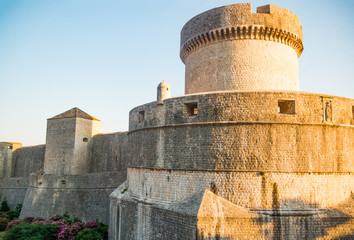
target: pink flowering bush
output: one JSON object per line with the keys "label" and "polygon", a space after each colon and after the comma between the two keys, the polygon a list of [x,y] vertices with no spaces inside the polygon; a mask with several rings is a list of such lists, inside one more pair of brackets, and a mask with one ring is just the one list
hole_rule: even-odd
{"label": "pink flowering bush", "polygon": [[57,214],[53,215],[53,216],[49,218],[49,220],[56,221],[62,220],[64,218],[60,215]]}
{"label": "pink flowering bush", "polygon": [[24,218],[23,222],[28,223],[32,223],[32,222],[34,218],[35,217],[29,216],[28,216]]}
{"label": "pink flowering bush", "polygon": [[47,220],[47,224],[53,224],[62,225],[69,224],[65,219],[62,219],[58,220],[54,220],[56,221],[52,220]]}
{"label": "pink flowering bush", "polygon": [[70,225],[70,224],[59,225],[60,231],[60,233],[59,231],[57,239],[59,240],[62,239],[70,239],[68,240],[74,239],[77,234],[82,230],[84,229],[84,224],[81,222],[76,222]]}
{"label": "pink flowering bush", "polygon": [[66,213],[64,216],[56,215],[52,216],[47,220],[43,218],[37,217],[28,216],[23,220],[14,220],[9,223],[7,227],[8,232],[6,233],[6,237],[3,239],[9,240],[22,239],[26,239],[29,233],[32,235],[38,234],[42,236],[46,235],[48,240],[52,239],[55,240],[66,240],[95,239],[93,240],[101,239],[103,240],[108,238],[107,234],[108,226],[98,222],[95,220],[89,221],[85,223],[76,218],[72,221]]}
{"label": "pink flowering bush", "polygon": [[86,222],[85,226],[84,224],[84,229],[91,228],[97,228],[98,224],[97,224],[96,220],[92,220],[94,221],[90,221]]}
{"label": "pink flowering bush", "polygon": [[18,224],[23,223],[23,221],[18,219],[14,220],[12,220],[12,221],[8,223],[6,230],[10,230],[13,226]]}
{"label": "pink flowering bush", "polygon": [[34,217],[30,223],[33,224],[42,224],[42,225],[46,224],[46,220],[43,218],[39,217],[35,217],[35,219]]}

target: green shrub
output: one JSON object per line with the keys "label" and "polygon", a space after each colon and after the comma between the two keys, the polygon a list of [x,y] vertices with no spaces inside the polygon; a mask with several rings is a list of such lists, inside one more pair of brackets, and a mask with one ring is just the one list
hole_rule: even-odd
{"label": "green shrub", "polygon": [[98,222],[98,225],[96,229],[98,233],[99,232],[102,236],[102,239],[108,239],[108,225],[106,225],[100,222]]}
{"label": "green shrub", "polygon": [[6,212],[10,210],[10,209],[7,202],[6,198],[6,196],[2,202],[1,201],[0,212]]}
{"label": "green shrub", "polygon": [[35,218],[31,216],[27,216],[22,220],[26,223],[32,223],[34,219]]}
{"label": "green shrub", "polygon": [[21,209],[22,211],[22,206],[24,205],[20,204],[17,204],[15,207],[15,211],[17,211],[20,215]]}
{"label": "green shrub", "polygon": [[96,240],[103,239],[103,238],[102,234],[97,231],[97,229],[88,228],[90,229],[85,229],[79,232],[75,238],[73,239],[76,240]]}
{"label": "green shrub", "polygon": [[0,218],[7,218],[8,216],[6,213],[2,212],[0,212]]}
{"label": "green shrub", "polygon": [[69,215],[68,212],[65,212],[62,217],[62,218],[70,224],[74,222],[71,220]]}
{"label": "green shrub", "polygon": [[21,223],[17,225],[15,225],[8,231],[3,235],[3,239],[6,240],[54,240],[56,239],[56,235],[59,231],[59,226],[55,224],[37,224]]}
{"label": "green shrub", "polygon": [[6,218],[2,218],[4,217],[0,218],[0,231],[2,231],[6,230],[8,223],[8,219]]}
{"label": "green shrub", "polygon": [[13,226],[18,224],[23,223],[23,221],[18,219],[14,220],[12,220],[12,221],[8,223],[6,230],[10,230]]}
{"label": "green shrub", "polygon": [[20,213],[14,210],[11,210],[6,213],[8,216],[8,220],[11,221],[15,219],[18,219]]}

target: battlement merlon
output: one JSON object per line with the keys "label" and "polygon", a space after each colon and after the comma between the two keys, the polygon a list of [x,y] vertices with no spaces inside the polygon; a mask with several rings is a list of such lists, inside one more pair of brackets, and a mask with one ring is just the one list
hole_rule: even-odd
{"label": "battlement merlon", "polygon": [[303,36],[302,27],[300,24],[300,19],[292,12],[288,10],[271,4],[263,6],[257,8],[257,13],[251,13],[251,3],[243,3],[241,4],[234,4],[212,9],[196,16],[187,22],[184,26],[181,32],[181,47],[180,56],[183,62],[188,55],[197,48],[207,45],[214,42],[218,42],[228,40],[256,39],[279,42],[287,45],[293,48],[297,53],[299,58],[303,50]]}

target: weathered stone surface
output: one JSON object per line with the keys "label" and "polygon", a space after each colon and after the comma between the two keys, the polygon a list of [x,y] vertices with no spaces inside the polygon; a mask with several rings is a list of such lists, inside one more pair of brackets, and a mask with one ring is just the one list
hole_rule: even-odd
{"label": "weathered stone surface", "polygon": [[36,173],[42,171],[43,171],[43,167],[45,151],[45,145],[40,145],[36,146],[26,147],[20,148],[18,149],[13,152],[12,163],[12,170],[11,177],[29,177],[31,173]]}
{"label": "weathered stone surface", "polygon": [[89,172],[92,173],[104,172],[125,171],[127,162],[128,156],[126,149],[128,138],[126,132],[117,132],[119,133],[101,134],[95,135],[92,139],[91,143],[90,154],[90,168]]}
{"label": "weathered stone surface", "polygon": [[[160,170],[133,168],[128,168],[128,177],[129,192],[136,197],[148,199],[152,201],[171,203],[189,198],[195,194],[206,189],[213,190],[221,197],[241,207],[249,208],[270,209],[274,207],[273,203],[278,202],[278,209],[288,209],[329,208],[337,205],[349,198],[354,190],[354,182],[353,173],[307,173],[301,172],[293,173],[279,172],[275,171],[269,172],[241,171],[243,172],[222,171],[164,170]],[[273,196],[275,190],[278,196]]]}
{"label": "weathered stone surface", "polygon": [[114,171],[116,172],[97,173],[82,175],[64,175],[60,176],[56,175],[42,174],[31,176],[31,180],[26,193],[20,218],[27,216],[39,216],[47,218],[55,214],[61,214],[68,212],[71,216],[75,216],[85,221],[96,219],[104,223],[108,224],[109,220],[109,194],[121,183],[126,179],[126,173],[123,171]]}
{"label": "weathered stone surface", "polygon": [[30,174],[39,172],[43,170],[43,166],[45,149],[45,145],[41,145],[28,147],[22,147],[22,144],[18,143],[0,143],[0,166],[2,166],[2,171],[3,177],[1,178],[2,188],[1,186],[0,202],[6,198],[11,209],[14,209],[17,204],[22,204],[24,200],[26,192],[28,187]]}
{"label": "weathered stone surface", "polygon": [[94,135],[101,133],[103,125],[101,121],[79,117],[60,117],[61,116],[48,119],[47,126],[46,145],[46,149],[44,167],[44,172],[49,174],[68,175],[75,175],[84,174],[89,172],[89,143]]}
{"label": "weathered stone surface", "polygon": [[164,99],[163,104],[158,101],[139,106],[130,111],[128,139],[129,155],[127,181],[111,194],[110,239],[304,239],[354,239],[353,217],[354,167],[354,123],[353,112],[354,100],[333,96],[293,91],[298,89],[298,75],[297,58],[302,54],[302,31],[299,19],[291,11],[270,5],[258,8],[256,13],[251,13],[251,4],[236,4],[210,10],[191,19],[181,31],[181,58],[186,65],[186,95]]}
{"label": "weathered stone surface", "polygon": [[251,13],[251,4],[237,4],[216,8],[205,12],[191,19],[183,28],[181,34],[181,59],[186,64],[185,94],[215,91],[238,90],[299,90],[298,79],[298,58],[303,51],[302,38],[302,29],[299,18],[293,13],[288,10],[272,5],[265,6],[257,8],[257,13]]}
{"label": "weathered stone surface", "polygon": [[2,184],[1,189],[0,201],[4,201],[5,197],[11,210],[15,208],[17,204],[23,204],[28,187],[29,183],[29,177],[18,177],[14,178],[5,178]]}
{"label": "weathered stone surface", "polygon": [[128,191],[118,193],[119,210],[118,218],[120,218],[119,224],[112,226],[117,228],[120,232],[111,232],[110,239],[233,239],[351,239],[354,235],[353,220],[352,207],[354,200],[353,195],[342,203],[332,208],[325,209],[299,210],[282,210],[272,209],[268,210],[243,208],[231,203],[210,191],[206,190],[192,196],[188,199],[167,205],[163,202],[154,202],[141,198],[137,198]]}
{"label": "weathered stone surface", "polygon": [[298,76],[297,59],[303,51],[301,25],[296,15],[285,9],[271,5],[259,7],[256,13],[251,13],[251,4],[236,4],[210,10],[191,19],[182,30],[181,57],[186,65],[186,96],[170,97],[170,86],[164,81],[158,86],[157,101],[136,107],[129,113],[129,132],[101,134],[102,122],[75,107],[48,120],[46,145],[24,148],[18,143],[0,143],[0,179],[2,183],[0,200],[7,198],[11,207],[23,202],[22,218],[28,215],[45,217],[66,212],[87,221],[95,218],[109,224],[109,239],[283,239],[354,239],[354,100],[328,95],[288,91],[298,89]]}
{"label": "weathered stone surface", "polygon": [[[164,169],[172,169],[229,171],[274,171],[297,172],[354,172],[354,147],[354,125],[352,125],[352,116],[351,109],[354,104],[354,100],[332,96],[297,92],[224,92],[220,93],[198,94],[166,99],[163,106],[152,103],[137,107],[130,112],[130,121],[129,144],[131,155],[128,165],[132,167],[140,167]],[[292,101],[295,107],[294,114],[279,113],[279,101]],[[332,121],[325,121],[324,116],[323,99],[332,99]],[[195,102],[198,106],[198,114],[192,117],[188,113],[186,103]],[[145,119],[142,123],[138,119],[140,110],[145,112]]]}
{"label": "weathered stone surface", "polygon": [[4,178],[8,178],[11,177],[12,169],[12,163],[13,153],[16,149],[21,148],[22,148],[22,144],[20,143],[4,142],[0,142],[0,180],[1,182]]}
{"label": "weathered stone surface", "polygon": [[14,208],[17,204],[23,204],[21,218],[28,216],[38,216],[47,218],[55,214],[62,214],[66,212],[85,221],[96,219],[108,224],[109,220],[109,194],[126,180],[127,142],[127,133],[123,132],[107,134],[97,134],[102,126],[101,122],[78,109],[72,109],[49,120],[47,132],[47,144],[38,146],[20,148],[22,144],[10,143],[0,143],[0,161],[2,186],[1,187],[0,200],[7,199],[10,207]]}

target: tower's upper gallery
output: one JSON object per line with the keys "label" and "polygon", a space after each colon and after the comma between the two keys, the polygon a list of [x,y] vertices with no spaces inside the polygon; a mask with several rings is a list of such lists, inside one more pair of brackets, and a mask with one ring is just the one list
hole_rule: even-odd
{"label": "tower's upper gallery", "polygon": [[183,27],[181,35],[181,49],[180,56],[185,65],[185,94],[205,92],[220,91],[299,91],[298,58],[303,51],[302,36],[302,29],[299,18],[291,11],[272,5],[268,5],[257,8],[257,13],[251,13],[251,3],[230,5],[209,10],[193,18]]}
{"label": "tower's upper gallery", "polygon": [[243,3],[241,4],[236,4],[215,8],[200,14],[194,17],[185,24],[181,32],[181,50],[180,55],[183,63],[190,52],[209,43],[237,39],[256,39],[280,42],[290,46],[297,52],[298,58],[303,51],[302,36],[303,38],[302,27],[300,24],[300,19],[292,12],[288,10],[271,4],[263,6],[257,8],[257,13],[251,13],[251,3]]}

